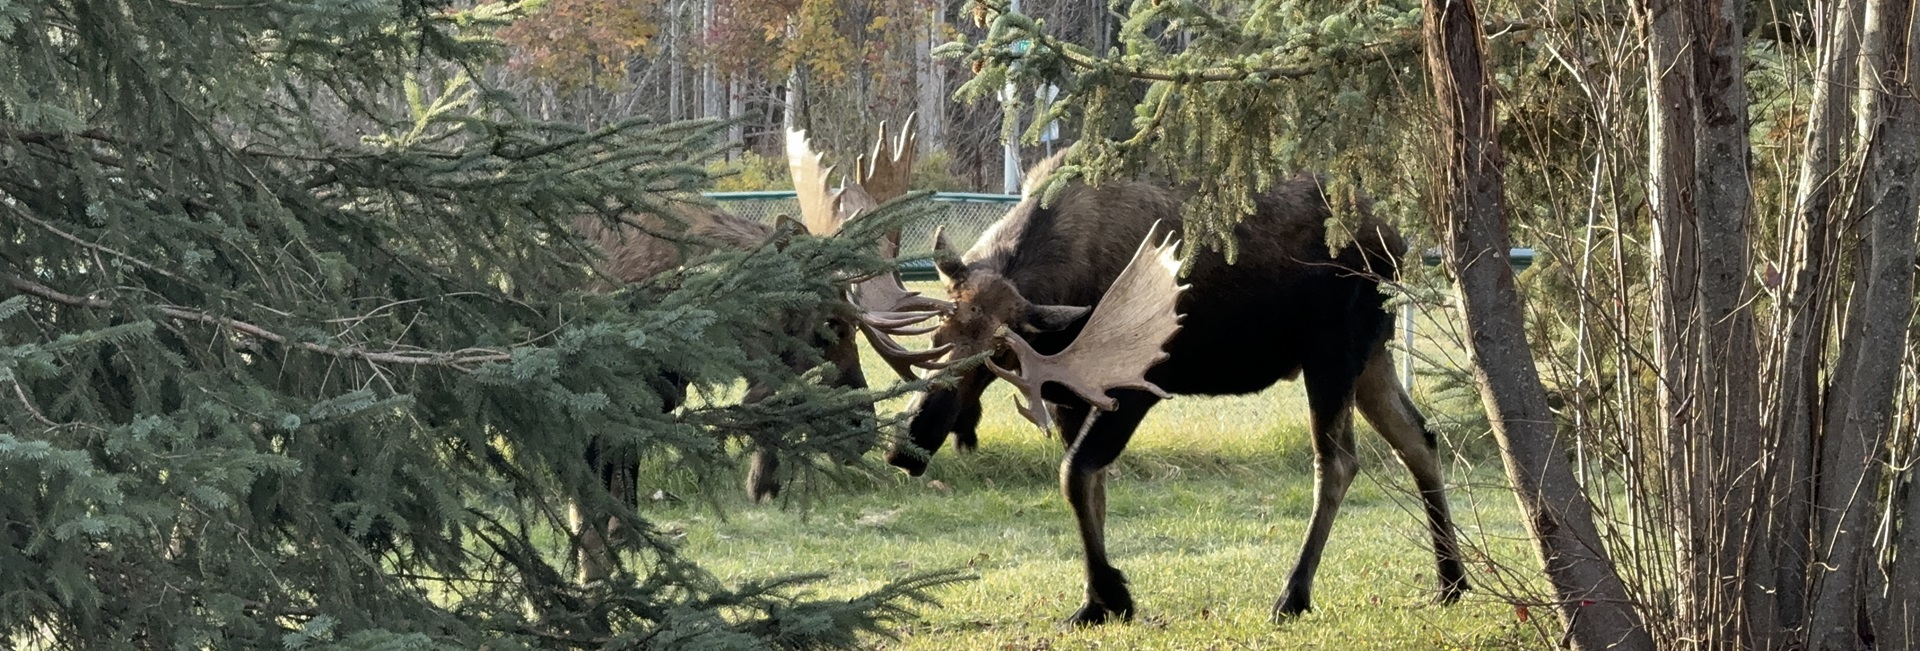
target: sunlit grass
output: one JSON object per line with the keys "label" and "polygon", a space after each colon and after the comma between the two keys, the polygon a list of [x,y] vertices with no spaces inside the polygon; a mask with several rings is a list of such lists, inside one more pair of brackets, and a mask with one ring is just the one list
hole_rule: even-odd
{"label": "sunlit grass", "polygon": [[[816,478],[788,490],[803,497],[781,505],[748,505],[738,491],[656,506],[648,514],[664,527],[685,533],[683,550],[727,582],[824,571],[831,577],[815,587],[822,596],[856,595],[908,574],[962,567],[977,578],[936,590],[938,605],[871,645],[891,649],[1296,649],[1491,649],[1541,647],[1545,617],[1524,619],[1494,585],[1511,581],[1486,574],[1492,564],[1522,569],[1534,567],[1517,510],[1483,433],[1444,430],[1458,524],[1469,548],[1475,589],[1461,605],[1433,606],[1434,563],[1410,481],[1378,437],[1360,432],[1363,474],[1347,497],[1316,583],[1314,613],[1278,626],[1267,618],[1302,539],[1312,499],[1312,460],[1302,387],[1288,382],[1255,396],[1174,399],[1154,410],[1112,472],[1108,542],[1115,564],[1128,574],[1140,611],[1135,623],[1077,630],[1056,625],[1082,602],[1080,542],[1055,481],[1061,446],[1008,409],[1012,394],[1002,382],[988,393],[979,453],[941,452],[925,478],[912,478],[876,467],[835,483]],[[1430,335],[1446,329],[1424,321],[1416,347],[1445,348]],[[870,355],[869,378],[890,377]],[[887,414],[905,406],[898,399],[882,407]]]}

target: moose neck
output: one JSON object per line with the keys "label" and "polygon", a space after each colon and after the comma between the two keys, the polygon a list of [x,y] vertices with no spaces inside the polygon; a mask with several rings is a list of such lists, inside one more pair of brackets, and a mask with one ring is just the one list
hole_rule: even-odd
{"label": "moose neck", "polygon": [[1029,196],[980,237],[962,258],[969,266],[990,269],[1009,279],[1027,300],[1037,304],[1092,306],[1122,270],[1156,219],[1177,231],[1179,227],[1179,199],[1166,188],[1143,182],[1111,182],[1095,190],[1075,181],[1058,193],[1052,205],[1043,207],[1037,196]]}

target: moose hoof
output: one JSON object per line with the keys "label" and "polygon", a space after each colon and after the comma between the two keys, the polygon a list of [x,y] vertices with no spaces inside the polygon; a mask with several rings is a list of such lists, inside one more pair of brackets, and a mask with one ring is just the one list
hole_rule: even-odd
{"label": "moose hoof", "polygon": [[1133,616],[1133,611],[1131,607],[1121,610],[1111,610],[1102,605],[1089,602],[1084,605],[1062,623],[1064,627],[1076,628],[1100,625],[1115,621],[1130,622]]}
{"label": "moose hoof", "polygon": [[1281,598],[1274,607],[1271,618],[1274,623],[1282,623],[1305,613],[1311,609],[1308,600],[1303,598],[1298,599],[1294,598],[1293,594],[1289,593]]}
{"label": "moose hoof", "polygon": [[1464,578],[1457,579],[1443,582],[1435,601],[1442,605],[1451,605],[1457,603],[1470,587]]}

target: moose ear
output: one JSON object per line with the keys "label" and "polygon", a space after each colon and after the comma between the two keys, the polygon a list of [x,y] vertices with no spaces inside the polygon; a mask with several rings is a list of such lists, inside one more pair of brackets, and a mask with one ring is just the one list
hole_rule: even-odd
{"label": "moose ear", "polygon": [[776,228],[789,231],[791,234],[806,235],[810,234],[808,227],[801,221],[794,218],[790,215],[786,213],[782,213],[776,216],[775,221]]}
{"label": "moose ear", "polygon": [[934,235],[933,257],[937,271],[949,285],[956,285],[965,282],[969,273],[967,266],[953,249],[944,232],[944,224],[936,227]]}
{"label": "moose ear", "polygon": [[787,214],[783,213],[776,216],[774,223],[774,229],[768,241],[775,249],[784,251],[793,241],[794,236],[809,234],[809,230],[805,224]]}
{"label": "moose ear", "polygon": [[1018,325],[1018,329],[1028,334],[1057,331],[1066,328],[1087,314],[1092,308],[1055,305],[1029,305],[1023,322]]}

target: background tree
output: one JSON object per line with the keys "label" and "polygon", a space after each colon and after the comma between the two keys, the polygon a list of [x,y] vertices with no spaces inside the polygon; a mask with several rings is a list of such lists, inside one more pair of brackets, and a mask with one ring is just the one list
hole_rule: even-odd
{"label": "background tree", "polygon": [[[0,494],[0,644],[58,647],[110,644],[141,648],[639,647],[784,648],[850,646],[940,577],[905,580],[848,601],[797,597],[798,578],[727,587],[680,558],[672,536],[608,494],[584,458],[589,434],[646,460],[654,476],[713,482],[735,464],[732,439],[775,430],[791,460],[859,454],[878,436],[844,427],[875,395],[830,391],[739,342],[799,352],[768,311],[826,309],[848,276],[878,269],[870,231],[768,244],[615,292],[591,292],[590,252],[570,226],[575,217],[663,213],[707,180],[699,161],[715,152],[720,123],[619,119],[594,129],[524,118],[513,98],[474,83],[468,72],[500,53],[490,34],[520,7],[389,3],[108,4],[53,0],[0,7],[0,352]],[[598,584],[573,581],[565,500],[582,499],[630,524],[623,571]],[[779,380],[778,398],[742,408],[720,401],[670,414],[660,409],[669,371],[713,395],[744,374]]]}
{"label": "background tree", "polygon": [[1445,264],[1459,285],[1476,377],[1505,461],[1537,552],[1554,591],[1553,605],[1568,629],[1567,638],[1578,648],[1652,649],[1651,638],[1599,536],[1588,498],[1579,488],[1565,453],[1567,439],[1555,427],[1533,358],[1523,344],[1525,328],[1511,266],[1504,260],[1511,245],[1506,224],[1502,155],[1493,108],[1494,89],[1483,55],[1485,48],[1478,11],[1471,0],[1427,0],[1424,36],[1425,50],[1446,151],[1441,174],[1442,211],[1438,220],[1445,244]]}
{"label": "background tree", "polygon": [[[981,35],[965,3],[923,0],[662,0],[658,2],[620,2],[613,0],[554,0],[533,6],[531,16],[502,34],[511,54],[508,65],[489,68],[485,77],[528,98],[530,111],[544,119],[562,119],[595,125],[624,116],[645,114],[667,119],[699,117],[737,119],[728,132],[729,156],[751,151],[748,165],[783,170],[783,135],[789,113],[827,150],[856,151],[882,120],[897,124],[910,112],[919,114],[923,189],[999,191],[1001,176],[1000,106],[954,103],[949,96],[966,78],[966,69],[955,61],[930,57],[932,48],[961,34]],[[1025,11],[1052,21],[1057,34],[1102,50],[1118,40],[1118,22],[1105,0],[1027,0]],[[735,182],[743,189],[770,189],[782,175],[746,175]],[[1044,146],[1022,152],[1028,164],[1047,154]],[[1078,124],[1067,122],[1064,135],[1072,138]]]}

